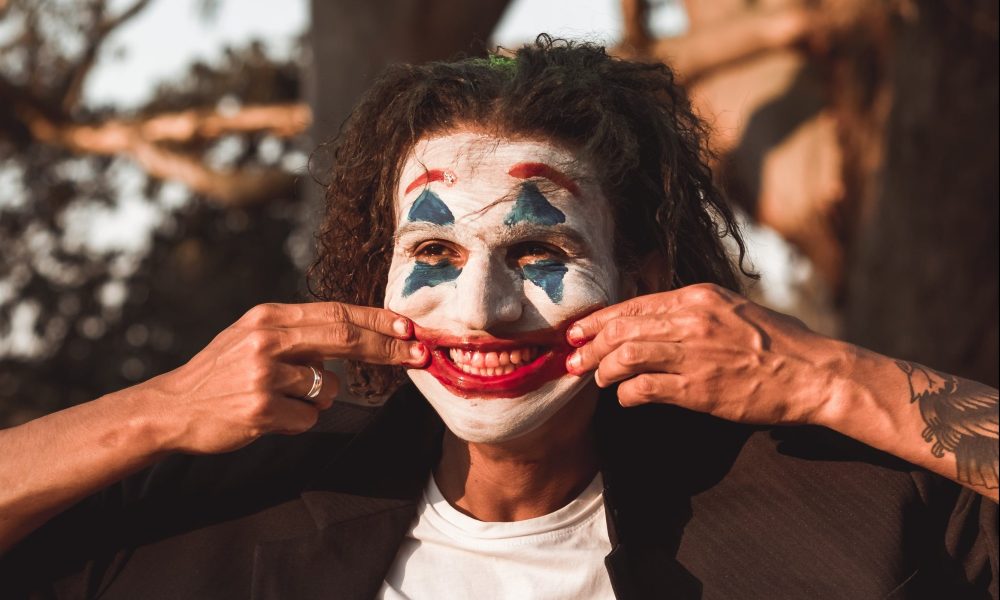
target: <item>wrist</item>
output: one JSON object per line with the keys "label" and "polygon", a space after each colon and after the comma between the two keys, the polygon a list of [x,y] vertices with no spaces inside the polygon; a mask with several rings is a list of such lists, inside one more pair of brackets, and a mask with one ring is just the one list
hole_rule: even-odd
{"label": "wrist", "polygon": [[112,410],[118,424],[117,433],[113,439],[114,443],[128,449],[129,453],[144,462],[153,461],[174,450],[172,441],[175,437],[164,412],[160,408],[163,403],[158,401],[160,394],[148,382],[102,396],[100,400]]}
{"label": "wrist", "polygon": [[837,341],[834,346],[833,358],[829,365],[831,375],[821,408],[816,413],[816,423],[870,445],[872,440],[880,439],[893,428],[891,414],[882,403],[882,396],[877,388],[877,382],[886,380],[884,370],[886,358],[878,354],[848,343]]}

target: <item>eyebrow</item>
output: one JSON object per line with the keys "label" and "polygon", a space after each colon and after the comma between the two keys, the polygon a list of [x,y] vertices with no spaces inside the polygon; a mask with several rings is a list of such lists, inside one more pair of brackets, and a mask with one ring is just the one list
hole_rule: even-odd
{"label": "eyebrow", "polygon": [[399,226],[393,237],[394,244],[398,243],[400,239],[406,236],[416,234],[436,236],[446,236],[453,228],[426,222],[409,222]]}
{"label": "eyebrow", "polygon": [[519,179],[526,179],[534,177],[540,177],[548,180],[556,185],[565,189],[573,195],[578,197],[580,193],[579,187],[574,180],[557,169],[544,163],[534,162],[522,162],[516,164],[509,169],[508,174]]}
{"label": "eyebrow", "polygon": [[583,253],[589,245],[581,232],[570,226],[562,224],[547,226],[541,226],[525,223],[520,223],[506,229],[501,236],[510,241],[525,240],[533,238],[545,239],[555,241],[567,246],[575,253]]}
{"label": "eyebrow", "polygon": [[416,188],[436,181],[443,181],[445,176],[444,171],[440,169],[433,169],[426,171],[414,179],[405,189],[404,195],[408,194]]}

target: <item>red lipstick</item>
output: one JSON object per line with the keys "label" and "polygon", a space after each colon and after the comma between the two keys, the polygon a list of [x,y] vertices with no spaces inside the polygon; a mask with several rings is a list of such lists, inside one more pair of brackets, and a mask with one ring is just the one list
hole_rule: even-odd
{"label": "red lipstick", "polygon": [[[482,333],[459,336],[440,330],[430,329],[415,325],[414,332],[415,338],[423,343],[430,353],[431,361],[426,370],[455,395],[465,398],[510,398],[520,396],[535,390],[544,384],[567,374],[565,363],[568,356],[574,349],[566,340],[566,332],[571,324],[600,307],[593,307],[549,329],[498,336]],[[532,361],[519,365],[511,372],[497,375],[474,374],[464,370],[449,356],[452,350],[475,352],[506,352],[531,348]]]}

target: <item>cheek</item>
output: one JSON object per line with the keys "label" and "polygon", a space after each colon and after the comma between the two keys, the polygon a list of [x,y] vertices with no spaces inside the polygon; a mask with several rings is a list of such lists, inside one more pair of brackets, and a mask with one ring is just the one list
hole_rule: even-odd
{"label": "cheek", "polygon": [[430,314],[440,307],[453,306],[459,279],[463,272],[463,268],[455,266],[446,260],[433,263],[416,261],[396,254],[390,266],[383,307],[410,318],[420,318]]}
{"label": "cheek", "polygon": [[526,267],[523,274],[525,296],[540,314],[544,315],[551,324],[577,315],[581,310],[599,305],[603,306],[613,304],[616,298],[615,279],[601,267],[593,265],[559,265],[559,267],[547,266],[533,270]]}
{"label": "cheek", "polygon": [[565,286],[564,282],[568,269],[566,265],[560,262],[551,260],[543,260],[522,266],[518,271],[520,278],[525,281],[530,283],[544,291],[552,303],[559,304],[563,303]]}
{"label": "cheek", "polygon": [[431,288],[456,281],[463,269],[454,266],[448,261],[442,261],[435,263],[429,263],[417,261],[412,267],[403,284],[402,293],[403,298],[409,297],[414,293],[424,288]]}

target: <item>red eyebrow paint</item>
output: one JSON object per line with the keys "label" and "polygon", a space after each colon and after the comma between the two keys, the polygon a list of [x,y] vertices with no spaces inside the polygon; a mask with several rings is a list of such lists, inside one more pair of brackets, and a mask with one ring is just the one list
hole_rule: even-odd
{"label": "red eyebrow paint", "polygon": [[450,186],[455,183],[456,179],[454,172],[437,169],[433,169],[426,171],[411,182],[405,189],[404,195],[409,193],[418,187],[437,181],[443,181]]}
{"label": "red eyebrow paint", "polygon": [[507,174],[520,179],[526,179],[534,177],[540,177],[546,179],[570,192],[573,196],[580,196],[580,191],[578,185],[569,177],[560,171],[544,163],[528,162],[523,162],[517,164],[510,168]]}

